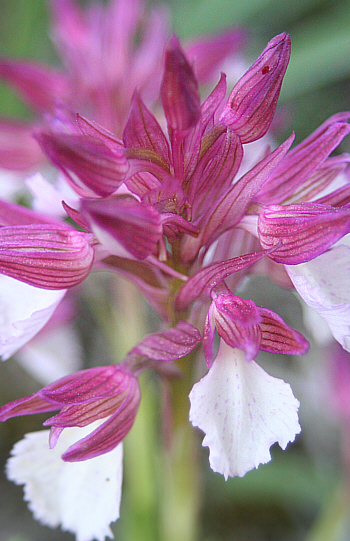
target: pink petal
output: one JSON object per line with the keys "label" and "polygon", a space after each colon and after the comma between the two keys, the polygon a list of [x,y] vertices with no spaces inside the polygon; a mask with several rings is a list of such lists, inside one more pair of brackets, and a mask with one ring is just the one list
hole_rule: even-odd
{"label": "pink petal", "polygon": [[323,131],[319,129],[302,143],[289,152],[283,160],[277,167],[263,187],[258,197],[259,202],[268,204],[270,202],[278,203],[282,201],[287,197],[294,194],[297,188],[307,181],[309,176],[317,169],[350,131],[350,126],[346,123],[338,122],[325,127]]}
{"label": "pink petal", "polygon": [[272,311],[265,308],[257,307],[262,320],[260,323],[260,327],[262,334],[260,349],[274,353],[280,353],[294,355],[301,355],[306,353],[309,348],[309,343],[300,333],[290,328],[282,319],[282,318]]}
{"label": "pink petal", "polygon": [[182,320],[176,327],[165,330],[166,331],[151,334],[140,342],[138,345],[129,352],[128,356],[135,354],[143,356],[149,359],[162,362],[176,360],[185,356],[192,351],[197,344],[201,341],[201,336],[197,328]]}
{"label": "pink petal", "polygon": [[158,122],[152,113],[148,109],[142,101],[138,93],[135,91],[133,98],[128,120],[124,130],[123,139],[126,148],[143,148],[151,150],[159,154],[166,164],[170,162],[170,149],[166,138]]}
{"label": "pink petal", "polygon": [[84,461],[99,456],[112,450],[121,442],[130,430],[133,424],[138,408],[140,400],[140,391],[137,379],[133,378],[130,382],[130,386],[126,397],[115,412],[104,422],[87,436],[81,439],[69,447],[62,457],[63,461],[71,462]]}
{"label": "pink petal", "polygon": [[116,255],[121,255],[119,245],[121,245],[133,256],[141,260],[154,252],[162,234],[162,226],[160,216],[156,209],[147,203],[141,203],[135,199],[130,197],[119,197],[115,196],[108,199],[92,200],[93,199],[83,201],[82,206],[83,214],[85,214],[90,222],[93,230],[104,246],[112,253],[116,253]]}
{"label": "pink petal", "polygon": [[38,287],[49,289],[63,289],[74,286],[84,280],[89,273],[94,259],[94,251],[91,245],[91,235],[64,226],[33,224],[35,225],[0,227],[0,272],[4,274]]}
{"label": "pink petal", "polygon": [[118,148],[114,145],[107,146],[100,138],[82,135],[59,133],[46,133],[42,131],[35,134],[36,138],[44,151],[53,163],[57,167],[65,174],[75,190],[82,196],[108,196],[115,192],[125,179],[129,167],[122,148]]}
{"label": "pink petal", "polygon": [[229,345],[233,348],[237,348],[244,351],[246,360],[250,361],[256,357],[260,348],[261,336],[261,332],[259,324],[261,319],[258,309],[253,302],[236,296],[229,291],[227,291],[215,297],[210,307],[206,321],[203,338],[204,342],[204,348],[208,367],[212,366],[211,349],[211,343],[213,339],[213,330],[210,325],[215,324],[219,336]]}
{"label": "pink petal", "polygon": [[174,37],[171,41],[165,55],[165,69],[161,89],[161,97],[165,115],[167,120],[168,126],[173,129],[182,130],[192,127],[197,123],[200,117],[200,100],[198,88],[198,84],[192,69],[185,55],[180,46],[178,39]]}
{"label": "pink petal", "polygon": [[282,82],[290,58],[290,37],[283,32],[271,40],[258,58],[233,88],[225,108],[220,118],[223,122],[239,135],[243,143],[255,141],[264,135],[272,122]]}
{"label": "pink petal", "polygon": [[267,255],[262,251],[257,253],[247,254],[217,263],[213,263],[202,269],[190,278],[182,287],[176,297],[176,306],[178,310],[183,310],[192,303],[195,299],[205,295],[209,296],[211,291],[223,280],[232,274],[241,270],[251,265]]}
{"label": "pink petal", "polygon": [[293,265],[308,261],[323,253],[350,230],[350,209],[333,207],[314,203],[306,203],[302,204],[294,204],[282,206],[278,205],[272,205],[263,209],[259,216],[258,228],[261,245],[266,250],[277,248],[268,256],[276,262]]}

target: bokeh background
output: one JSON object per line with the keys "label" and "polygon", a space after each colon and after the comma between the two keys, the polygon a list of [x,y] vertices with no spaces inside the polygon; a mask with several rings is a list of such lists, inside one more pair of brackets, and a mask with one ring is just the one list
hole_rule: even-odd
{"label": "bokeh background", "polygon": [[[259,304],[276,310],[291,325],[303,331],[313,343],[310,353],[301,359],[261,356],[261,361],[271,372],[288,380],[301,403],[300,415],[303,432],[285,453],[273,447],[271,463],[247,474],[244,479],[231,479],[227,482],[220,476],[211,472],[207,464],[207,450],[203,449],[202,458],[205,481],[201,541],[348,541],[350,537],[350,514],[349,477],[344,462],[345,429],[333,405],[328,349],[304,327],[302,309],[296,297],[259,278],[254,278],[242,293]],[[350,0],[245,0],[241,2],[230,0],[167,0],[167,4],[171,14],[174,32],[184,39],[239,25],[247,31],[246,60],[254,60],[271,37],[283,31],[290,33],[292,40],[292,56],[283,85],[279,105],[279,124],[275,138],[281,138],[294,129],[298,143],[329,116],[339,111],[350,110]],[[0,426],[0,541],[72,541],[74,536],[44,527],[34,521],[22,500],[22,489],[8,482],[2,471],[12,445],[27,432],[40,429],[42,419],[37,416],[12,420]],[[57,65],[58,59],[49,38],[49,14],[45,0],[0,0],[0,54],[6,56],[35,59]],[[81,337],[81,344],[85,365],[110,363],[110,353],[103,337],[93,332],[95,326],[94,316],[82,299],[82,315],[74,324]],[[41,385],[13,359],[0,366],[0,403],[35,392]],[[13,93],[0,83],[0,116],[31,119],[31,113]],[[116,540],[133,541],[121,509],[123,516],[115,528]],[[338,151],[350,151],[349,137]],[[155,541],[145,534],[144,541]],[[120,321],[121,312],[113,316]],[[124,500],[128,498],[127,485]],[[137,471],[133,482],[137,482]]]}

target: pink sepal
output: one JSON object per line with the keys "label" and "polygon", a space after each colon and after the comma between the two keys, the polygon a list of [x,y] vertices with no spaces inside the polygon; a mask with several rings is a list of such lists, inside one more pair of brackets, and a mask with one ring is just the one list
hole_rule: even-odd
{"label": "pink sepal", "polygon": [[272,201],[275,203],[279,203],[295,193],[297,189],[307,182],[311,174],[319,168],[324,161],[350,131],[350,125],[343,122],[335,122],[331,124],[327,121],[304,141],[289,152],[283,160],[277,167],[265,184],[257,197],[258,201],[267,204]]}
{"label": "pink sepal", "polygon": [[55,224],[60,228],[62,227],[62,223],[47,215],[40,214],[26,207],[5,201],[0,199],[0,226],[8,226],[36,224]]}
{"label": "pink sepal", "polygon": [[69,217],[78,225],[84,230],[88,232],[92,232],[90,226],[88,222],[84,217],[81,212],[71,207],[64,201],[62,201],[62,206]]}
{"label": "pink sepal", "polygon": [[243,149],[239,137],[228,129],[218,134],[217,138],[210,133],[202,141],[202,149],[201,154],[191,179],[188,192],[188,197],[189,201],[192,206],[193,219],[195,219],[210,208],[221,194],[229,188],[241,164],[243,153]]}
{"label": "pink sepal", "polygon": [[77,114],[76,119],[78,126],[82,134],[88,136],[95,137],[99,139],[104,143],[112,150],[114,150],[118,153],[123,147],[123,142],[110,131],[93,120],[87,118]]}
{"label": "pink sepal", "polygon": [[273,118],[283,79],[290,58],[290,37],[283,32],[271,40],[255,62],[236,84],[230,95],[220,120],[239,135],[243,143],[251,142],[260,138],[267,132]]}
{"label": "pink sepal", "polygon": [[200,99],[199,95],[198,84],[192,69],[180,45],[178,38],[173,37],[165,53],[165,66],[161,90],[161,97],[164,111],[167,121],[169,127],[176,130],[185,130],[194,126],[199,121],[200,115]]}
{"label": "pink sepal", "polygon": [[346,179],[349,175],[350,155],[344,154],[327,158],[303,183],[300,187],[295,190],[285,201],[285,203],[299,203],[313,200],[317,203],[326,204],[334,206],[343,206],[347,203],[350,192],[350,188],[349,184],[332,191],[325,196],[315,199],[322,192],[327,188],[332,189],[333,180],[337,186],[338,179]]}
{"label": "pink sepal", "polygon": [[208,368],[211,367],[213,360],[213,341],[215,327],[220,337],[231,347],[240,349],[244,351],[246,360],[251,362],[256,356],[260,348],[261,334],[259,323],[261,319],[258,309],[252,301],[246,300],[234,295],[228,289],[228,291],[215,297],[209,309],[205,324],[203,336],[204,350]]}
{"label": "pink sepal", "polygon": [[125,196],[114,196],[106,199],[87,199],[82,202],[82,211],[89,221],[96,235],[110,252],[120,255],[116,241],[122,245],[130,254],[140,260],[144,259],[149,255],[153,253],[162,234],[162,225],[160,216],[156,209],[147,203],[142,203],[131,197]]}
{"label": "pink sepal", "polygon": [[350,230],[350,209],[333,207],[314,203],[284,205],[273,205],[264,208],[260,214],[258,224],[259,236],[262,247],[266,250],[277,248],[268,256],[276,262],[293,265],[309,261],[323,253]]}
{"label": "pink sepal", "polygon": [[[248,206],[274,169],[280,162],[292,143],[294,137],[293,133],[287,140],[264,158],[255,166],[230,187],[212,204],[212,199],[209,199],[209,205],[199,224],[201,231],[196,240],[185,236],[182,247],[183,259],[186,261],[193,261],[201,247],[213,242],[220,235],[238,223],[243,216]],[[239,160],[239,151],[236,156]]]}
{"label": "pink sepal", "polygon": [[223,280],[232,274],[241,270],[258,261],[268,254],[263,251],[247,254],[217,263],[213,263],[203,268],[190,278],[182,287],[176,297],[176,306],[178,310],[184,310],[195,300],[203,295],[209,296],[212,290]]}
{"label": "pink sepal", "polygon": [[55,404],[50,403],[38,393],[31,396],[19,399],[6,404],[0,408],[0,420],[1,422],[5,421],[10,418],[25,415],[33,414],[38,413],[42,413],[59,409],[59,407]]}
{"label": "pink sepal", "polygon": [[274,312],[265,308],[258,307],[258,311],[261,318],[259,325],[262,333],[261,340],[260,349],[266,351],[273,353],[280,353],[292,355],[301,355],[306,353],[309,348],[309,342],[299,332],[292,329],[283,321],[281,317]]}
{"label": "pink sepal", "polygon": [[36,133],[35,136],[44,151],[53,163],[57,167],[64,173],[77,193],[83,197],[108,196],[115,192],[125,179],[128,168],[128,164],[123,149],[109,146],[102,142],[101,138],[82,135],[59,133],[51,133],[42,131]]}
{"label": "pink sepal", "polygon": [[176,327],[165,330],[166,331],[151,334],[144,339],[134,348],[130,351],[126,360],[130,357],[130,359],[135,355],[140,355],[148,359],[155,361],[167,362],[179,359],[189,354],[202,339],[200,334],[196,327],[182,320]]}
{"label": "pink sepal", "polygon": [[203,134],[204,135],[212,129],[215,123],[215,114],[220,106],[220,105],[225,97],[227,88],[226,77],[225,73],[221,73],[220,79],[217,85],[201,105],[202,124]]}
{"label": "pink sepal", "polygon": [[68,405],[83,405],[104,398],[111,397],[125,390],[127,378],[124,372],[118,367],[111,365],[112,366],[97,367],[80,371],[74,374],[66,376],[42,389],[39,393],[50,402],[61,406]]}
{"label": "pink sepal", "polygon": [[94,251],[91,242],[91,235],[67,227],[48,224],[35,224],[31,225],[24,225],[4,227],[0,228],[0,272],[31,285],[47,289],[64,289],[80,283],[88,274],[93,263]]}
{"label": "pink sepal", "polygon": [[[350,201],[350,183],[348,183],[343,186],[320,198],[315,201],[316,203],[330,205],[336,207],[344,207],[349,205]],[[349,177],[350,168],[348,167],[344,172],[345,179]],[[329,158],[329,160],[337,159],[338,157]],[[350,156],[345,155],[348,159]]]}
{"label": "pink sepal", "polygon": [[133,97],[132,103],[127,123],[124,130],[123,137],[124,144],[126,148],[144,148],[155,152],[163,159],[165,163],[170,163],[170,151],[168,142],[158,122],[154,116],[145,105],[135,90]]}
{"label": "pink sepal", "polygon": [[151,173],[147,171],[139,171],[126,180],[125,184],[130,191],[135,195],[139,196],[141,198],[147,195],[151,190],[160,188],[161,182]]}
{"label": "pink sepal", "polygon": [[133,376],[129,383],[129,387],[125,397],[116,410],[101,426],[96,429],[87,436],[69,447],[67,451],[62,455],[62,459],[67,462],[74,462],[86,460],[107,453],[113,449],[121,442],[131,429],[139,406],[141,395],[137,379]]}

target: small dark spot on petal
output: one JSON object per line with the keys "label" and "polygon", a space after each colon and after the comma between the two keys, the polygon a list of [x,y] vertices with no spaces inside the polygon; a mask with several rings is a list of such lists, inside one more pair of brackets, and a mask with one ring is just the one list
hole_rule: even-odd
{"label": "small dark spot on petal", "polygon": [[268,65],[264,66],[262,69],[262,73],[263,75],[267,74],[270,70],[270,66]]}

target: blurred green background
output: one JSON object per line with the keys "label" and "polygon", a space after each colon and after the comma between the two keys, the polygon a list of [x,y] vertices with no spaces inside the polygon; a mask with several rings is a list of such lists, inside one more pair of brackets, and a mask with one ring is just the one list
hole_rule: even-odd
{"label": "blurred green background", "polygon": [[[309,386],[316,383],[324,352],[315,346],[309,356],[286,365],[295,384],[295,393],[302,402],[301,415],[303,434],[286,453],[273,448],[273,462],[247,474],[245,478],[226,481],[220,476],[212,473],[207,465],[207,449],[203,450],[202,456],[206,479],[201,541],[348,541],[350,537],[348,518],[350,514],[349,496],[340,459],[340,434],[337,421],[323,414],[322,396],[308,402],[313,391]],[[350,109],[350,2],[346,0],[167,0],[173,19],[173,31],[184,39],[238,25],[248,31],[247,60],[254,60],[271,37],[283,31],[290,32],[292,40],[292,56],[283,85],[279,104],[285,112],[286,122],[281,137],[293,129],[296,133],[296,140],[300,141],[329,116],[339,111]],[[2,55],[38,59],[55,65],[59,62],[48,36],[49,20],[46,1],[42,0],[0,0],[0,51]],[[0,541],[70,541],[74,536],[42,527],[34,521],[22,501],[22,489],[9,483],[1,472],[0,481]],[[38,385],[11,361],[0,367],[0,383],[1,403],[35,391]],[[0,452],[3,465],[13,444],[26,432],[40,428],[40,421],[38,417],[11,421],[0,427]],[[30,118],[30,111],[4,86],[0,84],[0,116]],[[294,296],[258,282],[254,286],[265,291],[266,298],[261,303],[267,306],[272,296],[279,305],[279,313],[288,320],[288,313],[283,315],[283,307],[296,307],[299,322],[302,314]],[[122,519],[115,529],[117,538],[123,531]],[[341,150],[350,151],[349,137],[342,145]]]}

